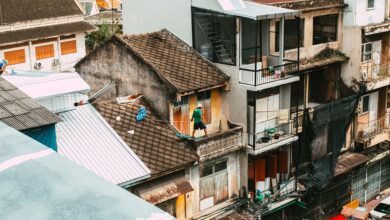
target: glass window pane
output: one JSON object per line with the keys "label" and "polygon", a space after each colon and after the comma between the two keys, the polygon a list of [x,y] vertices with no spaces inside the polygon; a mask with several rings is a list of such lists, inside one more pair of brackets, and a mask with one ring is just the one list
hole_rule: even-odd
{"label": "glass window pane", "polygon": [[333,14],[331,15],[327,15],[314,17],[313,22],[313,44],[318,44],[330,42],[335,41],[337,40],[338,24],[338,16],[337,14]]}
{"label": "glass window pane", "polygon": [[363,97],[363,101],[362,112],[364,113],[369,111],[369,95]]}
{"label": "glass window pane", "polygon": [[206,166],[202,168],[201,167],[200,177],[203,177],[208,176],[213,174],[213,166],[211,165],[207,165],[209,166]]}
{"label": "glass window pane", "polygon": [[220,162],[216,164],[215,165],[215,173],[222,171],[227,169],[227,161],[222,161],[224,162]]}

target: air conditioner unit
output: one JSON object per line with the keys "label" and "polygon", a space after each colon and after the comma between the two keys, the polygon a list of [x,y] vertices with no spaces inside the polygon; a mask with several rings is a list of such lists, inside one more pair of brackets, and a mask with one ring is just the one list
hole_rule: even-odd
{"label": "air conditioner unit", "polygon": [[58,59],[54,59],[53,62],[54,67],[55,66],[60,64],[60,60]]}
{"label": "air conditioner unit", "polygon": [[34,69],[37,69],[38,70],[42,68],[42,64],[39,62],[38,62],[34,64]]}

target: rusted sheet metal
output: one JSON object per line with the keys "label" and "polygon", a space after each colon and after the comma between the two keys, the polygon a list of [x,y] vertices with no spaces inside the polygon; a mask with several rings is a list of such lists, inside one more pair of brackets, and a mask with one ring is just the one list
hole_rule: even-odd
{"label": "rusted sheet metal", "polygon": [[362,164],[367,162],[369,159],[368,157],[362,154],[348,152],[339,157],[337,162],[334,176],[337,176],[342,174]]}
{"label": "rusted sheet metal", "polygon": [[147,187],[142,188],[139,193],[139,196],[150,203],[155,205],[163,202],[177,197],[186,193],[193,191],[193,189],[191,185],[187,180],[183,179],[178,179],[180,180],[172,181],[165,181],[162,183],[155,183],[159,186],[157,188],[151,189]]}

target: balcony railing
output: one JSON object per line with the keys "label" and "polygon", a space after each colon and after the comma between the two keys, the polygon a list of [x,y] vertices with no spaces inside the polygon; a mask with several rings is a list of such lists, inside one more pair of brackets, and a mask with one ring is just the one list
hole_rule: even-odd
{"label": "balcony railing", "polygon": [[[257,70],[251,68],[247,68],[248,65],[245,65],[240,68],[240,84],[251,86],[257,86],[288,78],[293,76],[298,70],[298,62],[294,61],[285,61],[285,64],[273,66],[269,66],[268,68],[264,68]],[[254,64],[251,65],[254,66]]]}
{"label": "balcony railing", "polygon": [[366,63],[361,64],[360,69],[360,79],[363,81],[371,82],[375,81],[379,81],[390,77],[390,64],[375,65],[370,62]]}
{"label": "balcony railing", "polygon": [[244,148],[243,141],[243,127],[232,123],[228,121],[229,129],[217,132],[218,133],[211,134],[207,137],[203,137],[199,139],[192,139],[192,143],[196,149],[200,157],[200,161],[202,161],[215,158],[225,154],[239,150]]}
{"label": "balcony railing", "polygon": [[388,115],[386,115],[376,120],[371,121],[366,123],[357,123],[357,141],[361,142],[365,142],[366,140],[370,139],[379,134],[388,130],[389,126],[389,119]]}
{"label": "balcony railing", "polygon": [[[293,125],[296,124],[296,121],[290,121],[290,122],[266,129],[264,131],[256,133],[255,135],[255,139],[256,145],[254,150],[259,150],[273,144],[277,144],[287,140],[288,139],[294,137],[296,132],[293,132],[293,129],[297,127]],[[254,135],[249,133],[248,138],[248,145],[252,147],[253,148]]]}

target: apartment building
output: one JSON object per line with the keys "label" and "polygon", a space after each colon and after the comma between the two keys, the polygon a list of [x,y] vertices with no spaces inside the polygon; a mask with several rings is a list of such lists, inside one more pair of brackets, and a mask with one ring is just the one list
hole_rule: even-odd
{"label": "apartment building", "polygon": [[0,59],[4,59],[8,60],[8,71],[17,70],[32,71],[36,70],[43,71],[50,71],[55,72],[72,70],[75,63],[86,55],[85,40],[85,33],[95,30],[95,27],[89,24],[83,20],[83,12],[78,3],[74,0],[36,1],[38,0],[6,1],[4,0],[0,2],[0,13],[1,17],[0,22]]}

